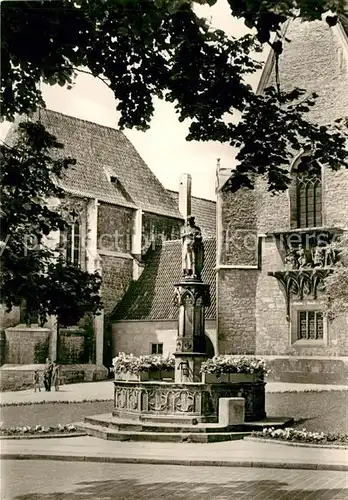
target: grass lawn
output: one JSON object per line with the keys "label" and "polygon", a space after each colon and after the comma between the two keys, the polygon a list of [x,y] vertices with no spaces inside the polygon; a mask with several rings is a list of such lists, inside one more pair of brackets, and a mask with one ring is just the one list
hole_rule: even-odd
{"label": "grass lawn", "polygon": [[73,423],[79,421],[83,421],[84,417],[96,414],[108,413],[112,411],[113,405],[113,400],[106,402],[95,402],[73,403],[66,404],[64,403],[53,403],[3,407],[0,410],[0,419],[5,427],[22,426],[33,426],[37,425],[50,426],[58,425],[59,423],[63,425]]}
{"label": "grass lawn", "polygon": [[[348,434],[348,391],[289,393],[272,393],[266,395],[266,411],[269,416],[285,416],[294,417],[296,427],[314,431],[332,432]],[[111,412],[113,407],[113,401],[107,402],[92,402],[64,404],[60,403],[38,404],[6,407],[0,408],[1,420],[4,426],[33,426],[38,425],[51,426],[59,424],[67,424],[83,420],[84,416]]]}
{"label": "grass lawn", "polygon": [[337,433],[348,434],[348,391],[325,391],[321,392],[289,393],[272,393],[266,395],[266,411],[269,416],[287,416],[295,418],[295,428],[305,428],[310,431],[315,432],[323,432],[327,433],[332,432]]}

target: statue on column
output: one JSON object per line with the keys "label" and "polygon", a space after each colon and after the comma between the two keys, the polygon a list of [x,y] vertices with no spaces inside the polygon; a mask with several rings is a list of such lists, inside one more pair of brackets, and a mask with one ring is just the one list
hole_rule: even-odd
{"label": "statue on column", "polygon": [[194,279],[201,280],[201,275],[204,263],[204,248],[201,230],[198,226],[195,225],[195,219],[193,216],[189,216],[183,229],[182,234],[182,267],[183,277],[191,277]]}

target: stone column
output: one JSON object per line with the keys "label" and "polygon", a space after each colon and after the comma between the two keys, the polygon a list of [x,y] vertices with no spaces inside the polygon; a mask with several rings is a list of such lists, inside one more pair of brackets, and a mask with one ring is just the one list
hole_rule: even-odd
{"label": "stone column", "polygon": [[93,273],[96,269],[96,261],[98,260],[97,241],[98,203],[96,199],[90,199],[87,204],[87,218],[86,225],[87,229],[86,242],[86,269],[89,273]]}
{"label": "stone column", "polygon": [[190,174],[184,174],[180,177],[179,190],[179,210],[182,215],[185,219],[191,215],[191,195],[192,179]]}
{"label": "stone column", "polygon": [[102,311],[100,315],[95,316],[93,323],[94,328],[95,342],[95,363],[98,365],[103,365],[103,359],[104,337],[104,312]]}
{"label": "stone column", "polygon": [[175,383],[197,382],[201,382],[201,375],[200,370],[202,361],[206,360],[205,331],[205,308],[210,305],[209,285],[197,280],[183,279],[179,284],[175,285],[175,300],[179,308],[178,332],[176,344],[175,361]]}
{"label": "stone column", "polygon": [[[57,360],[58,356],[58,322],[56,316],[50,316],[48,319],[48,323],[50,331],[50,340],[49,355],[52,361]],[[60,242],[60,232],[58,229],[57,231],[53,231],[47,236],[44,239],[45,244],[49,247],[50,250],[56,252],[56,258],[58,258],[58,253]]]}
{"label": "stone column", "polygon": [[[86,270],[90,273],[97,271],[101,274],[101,262],[98,253],[97,231],[98,217],[98,203],[97,199],[92,199],[88,201],[87,208],[87,221],[86,225],[87,227],[86,250]],[[95,345],[95,358],[93,361],[98,365],[103,365],[104,333],[104,316],[103,312],[94,318],[93,322]]]}
{"label": "stone column", "polygon": [[132,248],[131,252],[133,256],[133,279],[135,280],[139,279],[140,276],[144,267],[141,262],[142,252],[142,221],[143,211],[140,209],[138,209],[135,214],[133,226],[132,243]]}

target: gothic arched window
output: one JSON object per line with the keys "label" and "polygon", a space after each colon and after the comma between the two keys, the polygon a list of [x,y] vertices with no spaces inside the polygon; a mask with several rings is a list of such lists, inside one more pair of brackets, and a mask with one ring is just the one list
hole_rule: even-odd
{"label": "gothic arched window", "polygon": [[314,165],[311,156],[304,156],[299,162],[293,172],[292,207],[292,226],[299,228],[307,228],[320,227],[322,224],[322,187],[320,167]]}
{"label": "gothic arched window", "polygon": [[72,223],[67,231],[66,252],[66,261],[74,264],[79,266],[80,262],[80,226],[79,221],[74,221],[76,222]]}

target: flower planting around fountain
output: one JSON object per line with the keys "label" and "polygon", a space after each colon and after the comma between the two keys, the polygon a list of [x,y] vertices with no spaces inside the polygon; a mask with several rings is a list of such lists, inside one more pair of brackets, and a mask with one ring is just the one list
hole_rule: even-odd
{"label": "flower planting around fountain", "polygon": [[201,382],[174,383],[175,356],[167,357],[150,355],[137,357],[131,354],[120,353],[113,361],[113,367],[115,375],[114,409],[113,415],[118,417],[139,420],[146,418],[164,416],[200,422],[218,422],[219,398],[240,397],[245,398],[245,421],[253,421],[265,419],[265,383],[264,378],[267,373],[265,362],[260,358],[245,356],[219,356],[203,361],[201,365]]}

